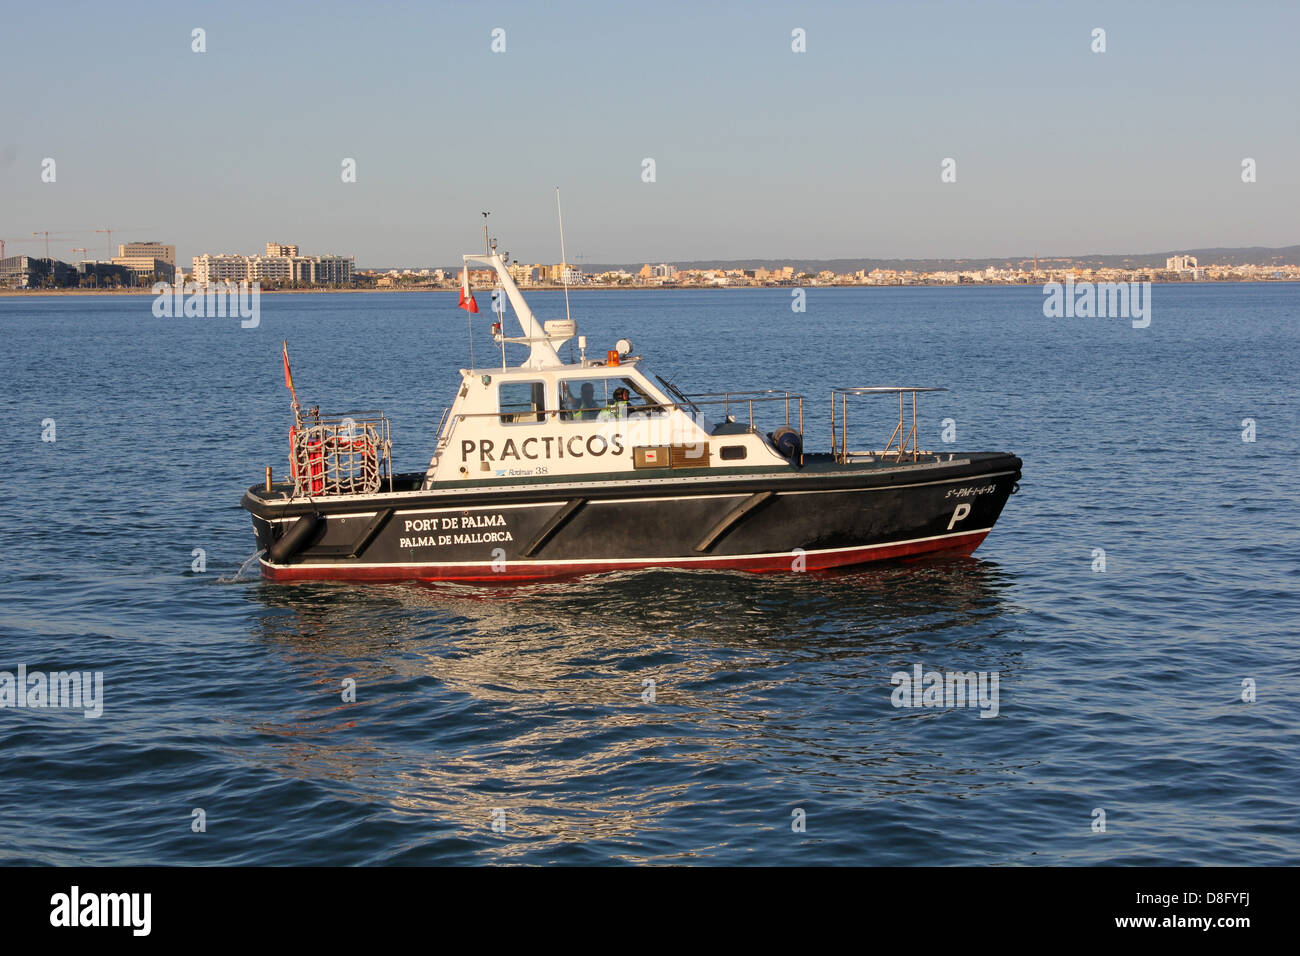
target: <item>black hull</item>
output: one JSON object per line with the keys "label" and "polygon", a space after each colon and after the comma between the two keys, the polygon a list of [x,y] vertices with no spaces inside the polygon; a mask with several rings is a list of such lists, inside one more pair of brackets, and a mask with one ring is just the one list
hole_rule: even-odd
{"label": "black hull", "polygon": [[779,474],[683,475],[668,479],[619,476],[596,480],[533,483],[510,487],[461,487],[337,499],[279,500],[254,487],[242,503],[252,513],[265,576],[274,580],[520,580],[639,567],[736,568],[758,571],[808,571],[934,553],[971,553],[992,528],[1020,476],[1021,460],[1010,454],[978,454],[951,461],[897,466],[832,465]]}

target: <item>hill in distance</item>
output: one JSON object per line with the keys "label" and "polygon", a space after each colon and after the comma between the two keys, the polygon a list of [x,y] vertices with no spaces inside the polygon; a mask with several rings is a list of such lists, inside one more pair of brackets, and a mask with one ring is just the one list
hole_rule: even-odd
{"label": "hill in distance", "polygon": [[[677,269],[771,269],[790,266],[797,272],[815,273],[826,270],[841,274],[877,269],[922,272],[981,270],[991,266],[997,268],[1033,268],[1033,254],[1022,257],[999,257],[944,259],[804,259],[803,258],[669,261]],[[1161,252],[1120,255],[1038,256],[1039,269],[1075,267],[1088,268],[1164,268],[1167,259],[1176,255],[1190,255],[1197,258],[1199,265],[1265,265],[1269,266],[1300,265],[1300,244],[1279,248],[1259,247],[1180,249]],[[647,262],[599,263],[582,261],[573,263],[585,273],[592,274],[621,269],[635,273]],[[461,265],[450,266],[368,266],[360,268],[370,269],[443,268],[449,272],[459,272]],[[653,260],[647,263],[653,266],[664,260]]]}
{"label": "hill in distance", "polygon": [[[814,273],[825,270],[841,274],[878,269],[921,272],[981,270],[991,266],[997,268],[1033,268],[1034,256],[1004,257],[949,259],[796,259],[708,260],[678,261],[670,263],[679,269],[749,269],[791,266],[798,272]],[[1300,265],[1300,244],[1281,248],[1251,247],[1231,248],[1182,249],[1165,252],[1122,255],[1038,256],[1039,268],[1061,268],[1072,266],[1091,268],[1164,268],[1167,259],[1176,255],[1190,255],[1196,257],[1200,265]],[[581,267],[583,272],[594,273],[620,268],[635,272],[645,263],[611,265],[583,263]]]}

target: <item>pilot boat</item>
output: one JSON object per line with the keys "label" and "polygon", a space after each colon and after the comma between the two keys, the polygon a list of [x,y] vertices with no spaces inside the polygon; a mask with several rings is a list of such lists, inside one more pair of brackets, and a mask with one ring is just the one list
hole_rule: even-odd
{"label": "pilot boat", "polygon": [[[502,364],[462,369],[454,401],[443,414],[431,460],[424,472],[393,474],[389,422],[381,411],[334,415],[300,411],[285,345],[284,372],[294,405],[288,473],[277,482],[268,466],[264,482],[247,489],[241,505],[251,513],[264,577],[273,581],[512,581],[648,568],[715,569],[795,573],[922,556],[970,554],[988,536],[1021,475],[1021,459],[1005,452],[937,453],[917,448],[917,395],[943,389],[909,386],[836,387],[830,390],[830,450],[804,450],[804,396],[776,389],[691,395],[647,370],[626,339],[599,358],[588,358],[585,336],[576,336],[580,354],[565,362],[559,349],[578,334],[572,318],[538,322],[493,243],[485,241],[485,253],[465,255],[461,307],[478,311],[468,281],[471,263],[494,271],[501,314],[492,331]],[[898,421],[883,449],[851,450],[847,418],[861,402],[897,399]],[[521,330],[511,337],[501,328],[507,299]],[[507,365],[507,348],[528,350],[520,365]]]}

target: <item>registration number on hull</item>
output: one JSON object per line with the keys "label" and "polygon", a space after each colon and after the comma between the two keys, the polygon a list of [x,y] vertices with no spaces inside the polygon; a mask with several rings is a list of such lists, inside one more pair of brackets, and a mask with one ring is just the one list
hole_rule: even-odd
{"label": "registration number on hull", "polygon": [[947,499],[958,499],[971,498],[988,494],[994,494],[997,490],[995,484],[989,484],[982,486],[966,486],[948,490],[944,497]]}

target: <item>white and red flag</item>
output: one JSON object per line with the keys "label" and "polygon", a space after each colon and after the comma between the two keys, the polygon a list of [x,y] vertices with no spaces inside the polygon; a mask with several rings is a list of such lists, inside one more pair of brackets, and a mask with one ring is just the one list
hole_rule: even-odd
{"label": "white and red flag", "polygon": [[460,292],[459,307],[466,310],[471,313],[478,313],[479,310],[476,301],[469,288],[468,268],[466,266],[463,271],[461,291]]}

